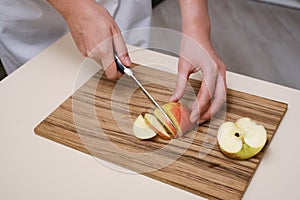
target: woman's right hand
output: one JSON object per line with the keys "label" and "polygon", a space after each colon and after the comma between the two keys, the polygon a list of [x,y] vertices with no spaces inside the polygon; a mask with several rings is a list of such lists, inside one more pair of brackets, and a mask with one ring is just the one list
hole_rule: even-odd
{"label": "woman's right hand", "polygon": [[120,30],[118,26],[110,14],[105,8],[98,4],[93,0],[48,0],[50,4],[59,11],[64,18],[68,26],[74,41],[79,50],[83,56],[90,57],[103,66],[106,74],[109,79],[119,78],[122,74],[118,72],[114,60],[114,49],[115,49],[122,63],[127,66],[131,66],[131,61],[128,54],[128,51]]}

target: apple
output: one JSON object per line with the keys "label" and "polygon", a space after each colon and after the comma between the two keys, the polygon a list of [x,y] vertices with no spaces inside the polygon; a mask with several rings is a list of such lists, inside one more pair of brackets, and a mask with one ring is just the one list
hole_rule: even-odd
{"label": "apple", "polygon": [[168,103],[163,105],[162,108],[170,118],[173,122],[176,128],[176,130],[172,125],[164,116],[158,108],[154,110],[154,114],[157,119],[165,126],[166,130],[176,138],[177,137],[182,135],[179,134],[184,134],[192,130],[196,127],[196,124],[192,124],[189,119],[189,118],[191,111],[189,108],[182,104],[178,102],[170,102]]}
{"label": "apple", "polygon": [[145,140],[146,139],[150,139],[156,136],[156,134],[146,123],[144,119],[144,117],[141,113],[134,122],[133,127],[133,132],[134,136],[138,138],[139,139]]}
{"label": "apple", "polygon": [[166,140],[170,140],[171,138],[171,137],[166,131],[164,127],[158,120],[154,115],[147,113],[144,114],[144,119],[147,125],[158,135],[162,138]]}
{"label": "apple", "polygon": [[219,127],[217,135],[217,139],[219,146],[220,150],[227,156],[234,159],[240,159],[238,160],[248,159],[254,156],[261,151],[266,143],[267,139],[267,134],[265,128],[261,125],[257,124],[254,120],[244,117],[239,119],[235,122],[225,122]]}

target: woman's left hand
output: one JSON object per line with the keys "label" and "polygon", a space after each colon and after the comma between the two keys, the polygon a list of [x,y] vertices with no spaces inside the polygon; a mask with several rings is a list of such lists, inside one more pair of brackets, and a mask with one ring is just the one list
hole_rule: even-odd
{"label": "woman's left hand", "polygon": [[202,83],[195,101],[192,107],[192,111],[190,116],[190,120],[193,124],[197,122],[200,124],[210,119],[215,114],[218,112],[226,100],[226,66],[216,53],[212,46],[210,40],[200,27],[194,27],[190,26],[184,30],[182,37],[180,53],[179,55],[178,72],[176,87],[174,94],[170,100],[173,101],[178,101],[183,97],[188,83],[189,76],[193,73],[200,71],[202,72]]}

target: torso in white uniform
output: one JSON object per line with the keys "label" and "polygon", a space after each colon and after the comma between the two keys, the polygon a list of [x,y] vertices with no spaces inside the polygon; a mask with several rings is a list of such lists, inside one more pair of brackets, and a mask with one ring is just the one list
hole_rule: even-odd
{"label": "torso in white uniform", "polygon": [[[12,72],[65,34],[68,30],[63,18],[57,13],[55,9],[51,7],[46,0],[0,0],[0,58],[8,74]],[[111,14],[115,19],[121,30],[124,31],[135,28],[151,26],[151,0],[95,0],[100,4],[104,6]],[[135,45],[140,45],[143,43],[138,38],[128,36],[126,42]]]}

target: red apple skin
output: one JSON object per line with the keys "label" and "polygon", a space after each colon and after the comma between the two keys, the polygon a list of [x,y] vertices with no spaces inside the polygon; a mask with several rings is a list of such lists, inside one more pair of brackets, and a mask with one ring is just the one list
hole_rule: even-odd
{"label": "red apple skin", "polygon": [[[189,119],[191,111],[188,107],[178,102],[170,102],[168,103],[163,105],[162,107],[174,123],[176,127],[177,128],[178,128],[183,135],[190,131],[195,129],[196,127],[196,122],[195,124],[191,123]],[[158,118],[161,118],[161,115],[157,115],[158,112],[161,112],[157,109],[153,112],[156,116],[164,125],[170,132],[174,137],[178,137],[179,135],[176,130],[171,124],[168,120],[164,119],[164,120]]]}
{"label": "red apple skin", "polygon": [[169,121],[170,120],[168,120],[162,116],[164,118],[160,121],[164,121],[162,123],[165,127],[168,132],[172,134],[171,135],[175,138],[179,137],[179,135],[177,131]]}

